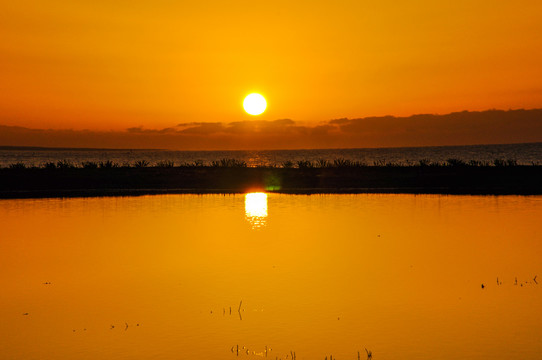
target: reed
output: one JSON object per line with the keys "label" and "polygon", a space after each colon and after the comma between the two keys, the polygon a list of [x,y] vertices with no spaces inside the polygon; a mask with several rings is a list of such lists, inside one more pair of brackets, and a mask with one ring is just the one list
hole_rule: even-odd
{"label": "reed", "polygon": [[288,160],[288,161],[282,163],[282,167],[285,168],[292,168],[294,167],[294,163],[292,161]]}
{"label": "reed", "polygon": [[450,158],[446,160],[447,167],[448,166],[456,167],[461,166],[466,166],[467,164],[466,162],[460,159],[454,158]]}
{"label": "reed", "polygon": [[224,158],[217,161],[212,161],[211,164],[212,167],[217,167],[234,168],[247,167],[247,165],[245,161],[235,159],[231,158]]}
{"label": "reed", "polygon": [[[405,165],[400,164],[402,163],[392,162],[386,162],[385,166],[388,167],[405,167]],[[407,163],[406,167],[410,166],[408,162],[408,160],[407,159]]]}
{"label": "reed", "polygon": [[320,168],[325,168],[330,166],[330,162],[328,160],[322,159],[318,159],[316,162],[316,166]]}
{"label": "reed", "polygon": [[16,162],[18,163],[13,163],[9,165],[9,168],[12,169],[24,169],[26,168],[26,164],[22,162]]}
{"label": "reed", "polygon": [[89,161],[86,161],[81,163],[82,168],[89,169],[97,169],[98,167],[98,163]]}
{"label": "reed", "polygon": [[165,160],[163,161],[158,161],[155,165],[155,167],[166,168],[170,168],[174,167],[174,161],[169,161]]}
{"label": "reed", "polygon": [[336,167],[351,167],[353,166],[353,162],[351,160],[342,158],[338,158],[333,161],[333,166]]}
{"label": "reed", "polygon": [[139,160],[134,163],[134,167],[138,168],[142,168],[147,167],[151,164],[146,160]]}
{"label": "reed", "polygon": [[69,160],[61,160],[57,162],[56,167],[59,169],[71,169],[76,168],[75,164],[71,163]]}
{"label": "reed", "polygon": [[296,162],[298,168],[301,169],[313,168],[314,167],[311,161],[305,160],[300,160]]}
{"label": "reed", "polygon": [[[456,167],[460,168],[475,167],[538,167],[542,166],[540,162],[531,161],[531,164],[519,164],[517,160],[497,158],[491,161],[483,160],[476,160],[472,159],[467,161],[459,158],[450,158],[443,162],[435,161],[433,162],[426,158],[415,161],[407,160],[400,162],[387,161],[383,159],[375,160],[370,165],[364,161],[342,158],[338,158],[331,160],[321,158],[315,161],[305,160],[298,160],[294,162],[290,160],[284,162],[280,165],[258,165],[253,167],[258,168],[278,168],[289,169],[296,168],[300,169],[351,168],[380,167],[392,167],[400,168],[417,167],[421,168],[434,167]],[[84,161],[77,164],[73,163],[68,160],[61,160],[54,162],[45,162],[38,167],[49,169],[73,169],[77,168],[92,169],[109,169],[121,167],[122,166],[110,160],[98,162],[92,161]],[[177,167],[187,167],[238,168],[244,168],[249,167],[245,161],[233,158],[224,158],[212,161],[207,164],[202,160],[198,160],[188,163],[180,163]],[[133,167],[140,168],[144,167],[165,168],[171,168],[175,167],[175,162],[171,160],[162,160],[152,164],[148,160],[142,159],[131,164],[126,162],[122,167]],[[24,162],[20,161],[5,166],[9,169],[31,169],[36,167]]]}
{"label": "reed", "polygon": [[511,159],[495,159],[493,162],[494,166],[498,167],[509,166],[518,166],[517,160]]}
{"label": "reed", "polygon": [[108,161],[103,161],[98,164],[98,167],[102,169],[109,169],[119,167],[119,165],[110,160],[106,160]]}
{"label": "reed", "polygon": [[420,159],[418,162],[418,166],[423,167],[425,167],[430,166],[431,162],[429,159],[427,159],[423,158],[425,159]]}
{"label": "reed", "polygon": [[204,167],[205,165],[203,160],[196,160],[191,163],[186,165],[189,167]]}
{"label": "reed", "polygon": [[481,161],[475,160],[472,160],[468,161],[467,165],[470,166],[476,167],[478,166],[482,166],[485,164]]}

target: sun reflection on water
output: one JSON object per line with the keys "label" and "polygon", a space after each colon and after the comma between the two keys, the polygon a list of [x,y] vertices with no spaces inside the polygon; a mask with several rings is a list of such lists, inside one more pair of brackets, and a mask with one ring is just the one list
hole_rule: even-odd
{"label": "sun reflection on water", "polygon": [[253,229],[258,229],[262,228],[266,226],[268,213],[267,206],[267,194],[259,192],[260,193],[247,193],[245,196],[245,216],[246,220],[250,223]]}

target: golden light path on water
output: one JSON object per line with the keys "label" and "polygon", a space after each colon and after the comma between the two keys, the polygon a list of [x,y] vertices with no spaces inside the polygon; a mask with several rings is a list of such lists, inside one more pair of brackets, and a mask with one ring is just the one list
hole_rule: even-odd
{"label": "golden light path on water", "polygon": [[254,193],[247,193],[245,196],[245,216],[246,220],[250,223],[253,229],[258,229],[262,228],[266,226],[268,213],[267,206],[267,193],[256,192]]}

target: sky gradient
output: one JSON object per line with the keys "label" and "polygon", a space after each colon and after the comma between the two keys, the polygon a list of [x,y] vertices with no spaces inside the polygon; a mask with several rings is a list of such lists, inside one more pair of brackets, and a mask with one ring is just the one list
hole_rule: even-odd
{"label": "sky gradient", "polygon": [[[327,125],[332,119],[377,117],[389,115],[406,117],[413,114],[444,114],[466,110],[542,108],[542,2],[533,0],[507,1],[493,0],[441,2],[424,0],[406,1],[276,1],[272,2],[236,1],[81,1],[44,1],[23,0],[15,2],[0,1],[0,125],[39,129],[105,132],[138,128],[152,131],[190,123],[274,122],[280,119],[289,119],[299,126],[314,128]],[[269,107],[261,116],[253,117],[242,111],[243,96],[257,91],[266,97]]]}

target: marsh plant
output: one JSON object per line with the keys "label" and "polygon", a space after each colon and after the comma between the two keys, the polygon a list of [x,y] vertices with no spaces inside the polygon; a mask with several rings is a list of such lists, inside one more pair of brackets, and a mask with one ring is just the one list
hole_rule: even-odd
{"label": "marsh plant", "polygon": [[423,167],[429,166],[431,165],[431,161],[428,159],[420,159],[418,162],[418,166]]}
{"label": "marsh plant", "polygon": [[316,166],[320,168],[330,167],[330,162],[328,160],[324,159],[318,159],[316,162]]}
{"label": "marsh plant", "polygon": [[76,168],[75,164],[74,164],[68,160],[61,160],[57,162],[56,167],[59,169],[71,169]]}
{"label": "marsh plant", "polygon": [[43,164],[43,168],[48,169],[72,169],[76,168],[75,164],[74,164],[67,160],[61,160],[56,162],[47,162]]}
{"label": "marsh plant", "polygon": [[297,167],[300,169],[312,168],[314,167],[311,161],[305,160],[300,160],[295,163],[297,163]]}
{"label": "marsh plant", "polygon": [[466,166],[467,164],[466,162],[460,159],[455,158],[451,158],[446,160],[447,166]]}
{"label": "marsh plant", "polygon": [[98,167],[104,169],[109,169],[119,167],[119,165],[110,160],[106,160],[108,161],[103,161],[98,164]]}
{"label": "marsh plant", "polygon": [[334,160],[331,166],[336,167],[342,168],[343,167],[364,167],[368,165],[365,162],[352,160],[348,159],[339,158]]}
{"label": "marsh plant", "polygon": [[294,163],[291,161],[290,160],[283,162],[282,165],[283,168],[292,168],[294,167]]}
{"label": "marsh plant", "polygon": [[26,164],[22,162],[19,162],[11,164],[9,166],[10,169],[24,169],[26,168]]}
{"label": "marsh plant", "polygon": [[97,162],[87,161],[81,163],[81,166],[86,169],[96,169],[98,168],[98,164]]}
{"label": "marsh plant", "polygon": [[494,162],[494,166],[498,167],[507,166],[517,166],[518,164],[516,160],[512,159],[506,159],[508,160],[500,159],[495,159]]}
{"label": "marsh plant", "polygon": [[174,167],[174,161],[162,160],[164,161],[158,161],[155,166],[156,167],[166,168],[170,168]]}
{"label": "marsh plant", "polygon": [[145,160],[139,160],[134,163],[134,167],[138,168],[142,168],[147,167],[150,165],[149,161]]}
{"label": "marsh plant", "polygon": [[[348,169],[353,168],[378,167],[417,167],[421,168],[432,167],[456,167],[460,168],[483,167],[508,167],[527,166],[519,164],[517,160],[513,159],[501,159],[497,158],[492,161],[474,160],[465,160],[457,158],[450,158],[443,162],[435,161],[431,161],[425,158],[416,161],[406,160],[402,162],[392,162],[382,159],[374,160],[371,165],[359,160],[340,158],[329,160],[321,158],[313,162],[309,160],[299,160],[295,162],[288,160],[283,162],[278,166],[274,165],[254,166],[258,168],[274,168],[278,167],[286,169],[296,168],[300,169],[319,168],[344,168]],[[55,162],[45,162],[38,167],[49,169],[73,169],[77,168],[88,169],[108,169],[117,168],[121,166],[117,163],[109,160],[99,162],[91,161],[85,161],[81,162],[76,165],[68,160],[62,160]],[[244,168],[249,166],[245,161],[233,158],[223,158],[207,164],[202,160],[195,160],[189,163],[182,163],[177,166],[186,168],[201,167],[230,168]],[[141,168],[145,167],[166,168],[171,168],[175,167],[174,161],[168,160],[162,160],[152,164],[147,160],[142,159],[132,163],[124,163],[122,167],[130,167]],[[20,161],[5,166],[9,169],[32,169],[39,168]],[[541,163],[532,161],[529,166],[540,167]]]}
{"label": "marsh plant", "polygon": [[351,160],[342,158],[338,158],[333,161],[333,166],[336,167],[352,167],[353,163]]}
{"label": "marsh plant", "polygon": [[202,160],[196,160],[191,163],[187,165],[190,167],[201,167],[205,166],[204,161]]}
{"label": "marsh plant", "polygon": [[241,160],[226,158],[224,158],[217,161],[212,161],[211,164],[212,167],[225,167],[230,168],[247,167],[247,163]]}

